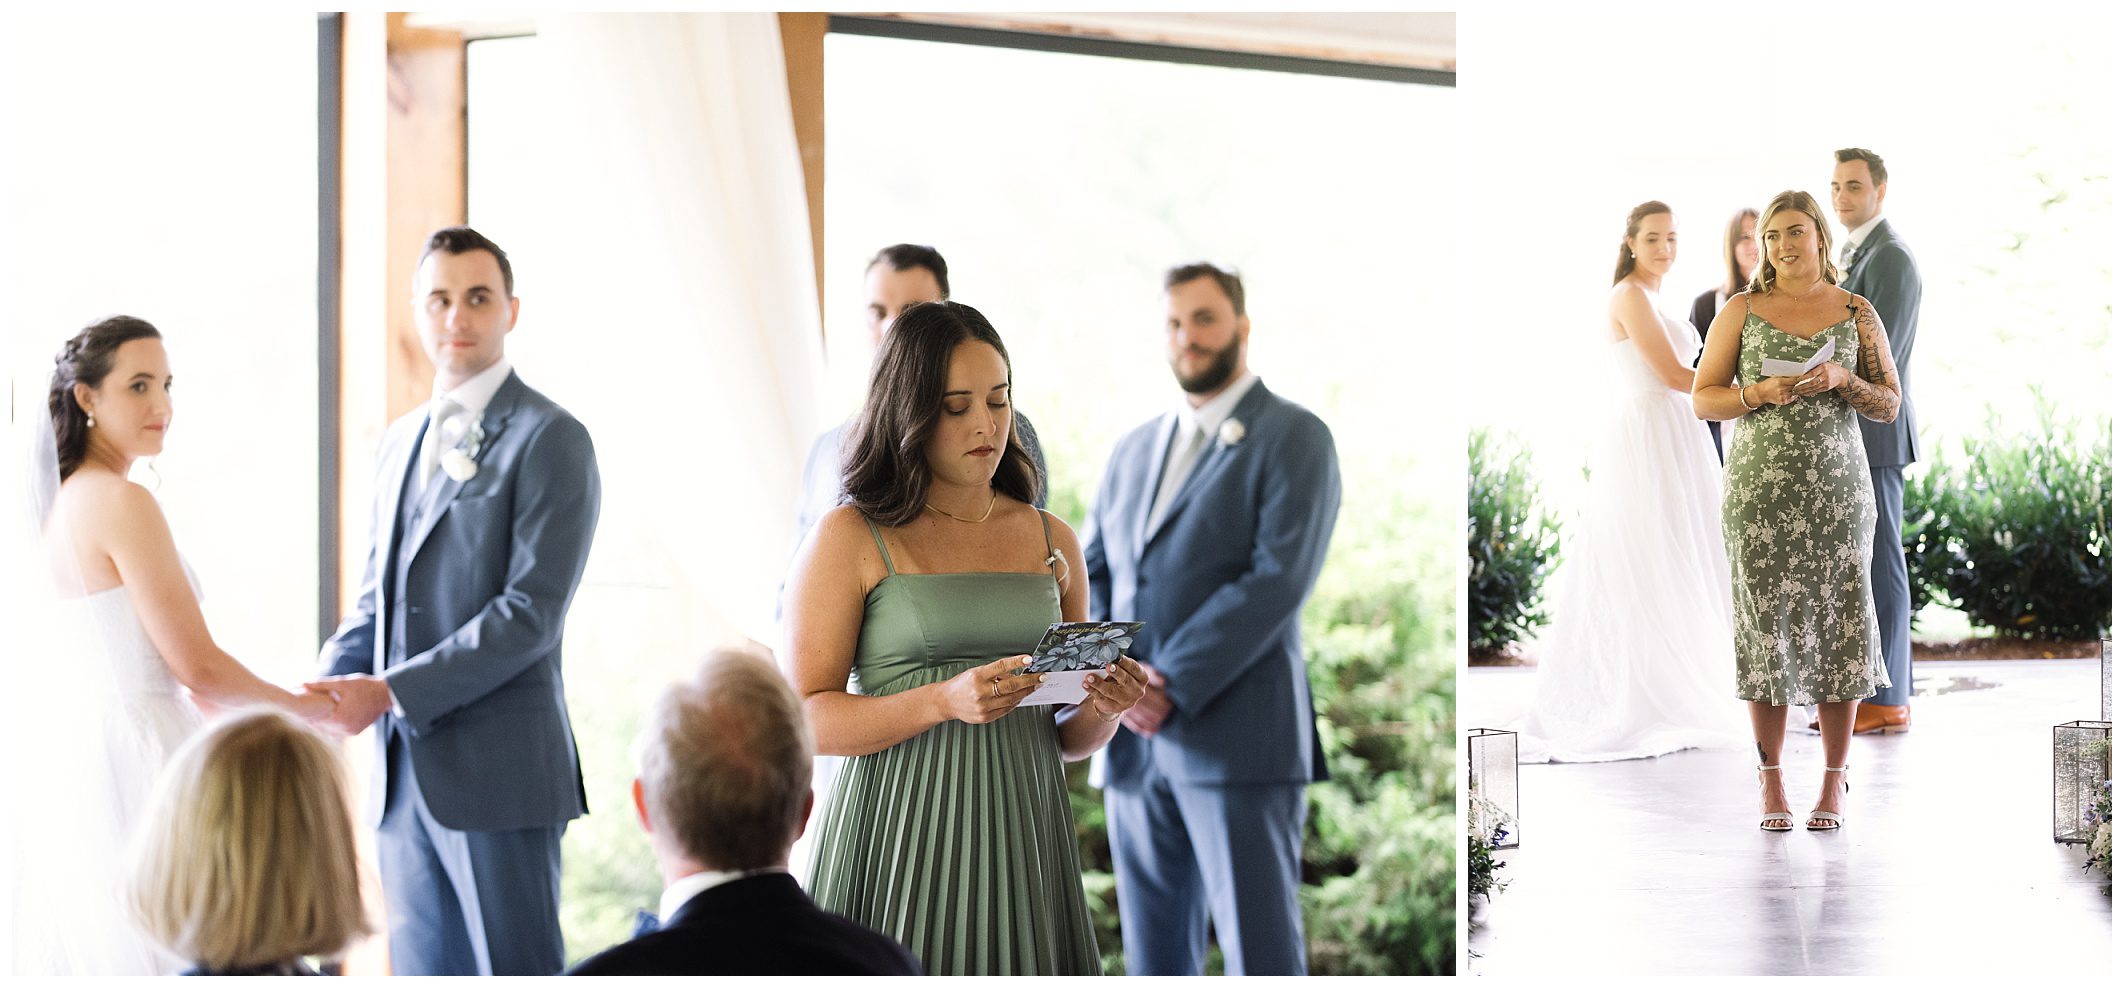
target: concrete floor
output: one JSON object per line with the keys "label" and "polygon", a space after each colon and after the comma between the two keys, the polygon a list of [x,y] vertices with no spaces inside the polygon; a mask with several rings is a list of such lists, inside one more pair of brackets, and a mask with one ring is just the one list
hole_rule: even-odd
{"label": "concrete floor", "polygon": [[[1921,662],[1912,733],[1854,739],[1844,831],[1768,833],[1754,829],[1760,813],[1752,752],[1694,750],[1630,762],[1520,766],[1522,847],[1502,853],[1508,887],[1492,897],[1462,970],[1476,974],[1903,975],[2107,976],[2114,968],[2111,905],[2100,878],[2083,872],[2084,846],[2053,844],[2050,835],[2050,726],[2100,714],[2097,660]],[[1458,701],[1463,728],[1502,726],[1525,710],[1534,695],[1532,669],[1463,670]],[[1785,743],[1786,793],[1799,825],[1818,792],[1822,759],[1818,737],[1794,733]]]}

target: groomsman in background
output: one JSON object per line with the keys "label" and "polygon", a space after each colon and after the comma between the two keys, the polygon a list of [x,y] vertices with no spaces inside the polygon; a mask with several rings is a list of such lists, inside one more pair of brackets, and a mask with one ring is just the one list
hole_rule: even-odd
{"label": "groomsman in background", "polygon": [[1250,325],[1240,278],[1205,262],[1174,268],[1165,277],[1168,353],[1184,402],[1124,436],[1111,457],[1083,532],[1092,619],[1147,622],[1132,651],[1151,673],[1150,692],[1124,719],[1100,764],[1129,974],[1197,975],[1206,962],[1207,922],[1213,919],[1227,974],[1304,974],[1307,946],[1297,901],[1307,782],[1327,779],[1300,637],[1299,615],[1324,562],[1339,505],[1340,479],[1332,436],[1319,417],[1268,390],[1246,365]]}
{"label": "groomsman in background", "polygon": [[308,685],[339,697],[333,723],[350,736],[379,723],[367,815],[376,827],[379,868],[386,900],[392,973],[403,975],[553,975],[565,962],[559,912],[562,836],[568,821],[588,811],[562,680],[561,647],[567,611],[585,568],[600,507],[600,479],[589,434],[572,415],[524,383],[505,358],[504,342],[521,308],[506,253],[477,231],[458,226],[433,233],[416,270],[413,303],[420,341],[435,370],[431,401],[390,425],[378,461],[369,555],[356,607],[321,650],[327,678]]}
{"label": "groomsman in background", "polygon": [[[877,252],[865,269],[865,324],[875,352],[882,347],[892,322],[908,305],[946,300],[950,296],[947,264],[935,247],[896,243]],[[820,517],[839,503],[841,491],[841,442],[848,425],[845,421],[817,437],[807,455],[801,479],[795,531],[799,545]],[[1045,465],[1036,430],[1021,411],[1015,415],[1017,436],[1043,479],[1036,506],[1044,507],[1046,498]]]}
{"label": "groomsman in background", "polygon": [[1839,261],[1845,287],[1870,302],[1883,324],[1902,389],[1901,409],[1892,423],[1875,423],[1861,417],[1859,423],[1870,466],[1878,516],[1871,573],[1881,644],[1891,685],[1860,703],[1853,732],[1859,734],[1904,732],[1910,729],[1913,676],[1911,645],[1911,597],[1902,540],[1904,468],[1917,459],[1916,427],[1913,413],[1911,359],[1921,299],[1921,282],[1910,250],[1881,213],[1888,180],[1883,158],[1867,149],[1847,148],[1836,151],[1831,202],[1841,224],[1849,231]]}

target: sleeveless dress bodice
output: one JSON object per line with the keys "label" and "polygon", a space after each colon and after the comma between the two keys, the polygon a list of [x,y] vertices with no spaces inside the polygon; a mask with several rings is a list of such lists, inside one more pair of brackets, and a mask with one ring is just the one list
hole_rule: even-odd
{"label": "sleeveless dress bodice", "polygon": [[[808,885],[819,906],[889,935],[910,947],[930,974],[1097,974],[1099,958],[1085,901],[1053,706],[1020,707],[987,725],[948,721],[882,751],[850,758],[838,771],[827,798]],[[1061,614],[1055,578],[1047,573],[892,574],[869,591],[850,677],[850,694],[879,697],[942,682],[974,666],[1030,651]]]}
{"label": "sleeveless dress bodice", "polygon": [[112,663],[107,672],[114,688],[123,695],[183,698],[184,691],[151,641],[140,621],[128,588],[122,585],[63,602],[61,606],[77,612],[70,623],[83,629],[91,629],[100,639],[100,649]]}
{"label": "sleeveless dress bodice", "polygon": [[[1607,348],[1615,381],[1619,388],[1634,395],[1651,394],[1686,398],[1668,387],[1649,367],[1630,338],[1610,341]],[[1693,352],[1697,342],[1694,330],[1686,323],[1670,318],[1663,312],[1656,312],[1668,341],[1673,348],[1677,358],[1685,368],[1691,365],[1687,355]]]}

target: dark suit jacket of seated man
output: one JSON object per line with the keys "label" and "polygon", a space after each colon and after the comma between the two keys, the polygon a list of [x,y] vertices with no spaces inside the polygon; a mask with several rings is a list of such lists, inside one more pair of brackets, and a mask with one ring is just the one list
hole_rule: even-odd
{"label": "dark suit jacket of seated man", "polygon": [[702,975],[919,975],[924,972],[908,948],[882,934],[817,908],[789,873],[778,871],[739,878],[703,891],[678,908],[662,928],[588,958],[567,972],[571,975],[697,974]]}

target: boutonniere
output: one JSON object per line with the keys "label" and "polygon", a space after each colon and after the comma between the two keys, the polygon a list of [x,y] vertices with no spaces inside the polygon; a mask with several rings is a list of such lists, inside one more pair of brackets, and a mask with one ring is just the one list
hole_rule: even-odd
{"label": "boutonniere", "polygon": [[1235,446],[1243,440],[1246,434],[1246,428],[1242,422],[1234,418],[1227,418],[1219,428],[1218,437],[1221,444],[1227,446]]}
{"label": "boutonniere", "polygon": [[480,423],[474,420],[456,445],[442,453],[439,464],[449,477],[461,483],[466,482],[477,476],[479,470],[477,459],[483,448],[486,435]]}

